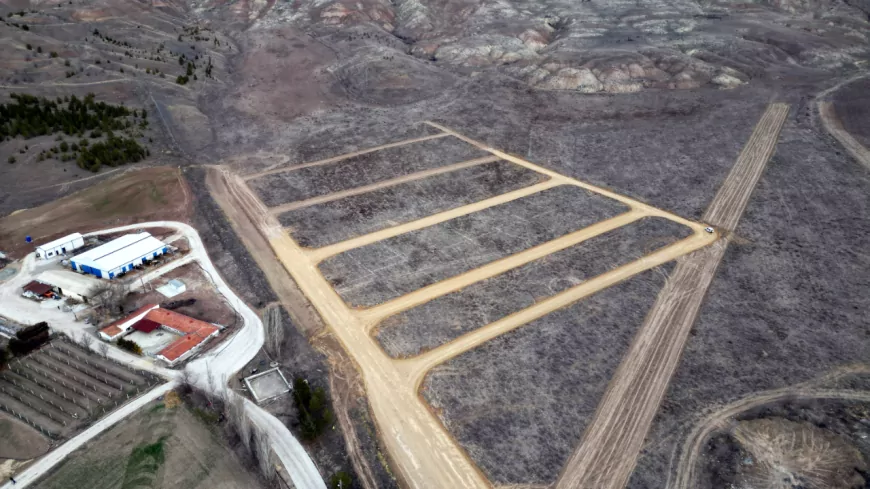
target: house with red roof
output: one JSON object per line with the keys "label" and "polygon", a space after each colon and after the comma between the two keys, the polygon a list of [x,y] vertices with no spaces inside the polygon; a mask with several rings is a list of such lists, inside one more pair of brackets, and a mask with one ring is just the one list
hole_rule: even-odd
{"label": "house with red roof", "polygon": [[219,334],[220,329],[215,325],[169,310],[161,308],[156,304],[147,304],[125,318],[116,321],[101,329],[100,337],[107,341],[114,341],[136,331],[143,333],[152,333],[158,330],[166,331],[179,337],[152,356],[166,363],[171,367],[185,360],[196,353],[208,340]]}

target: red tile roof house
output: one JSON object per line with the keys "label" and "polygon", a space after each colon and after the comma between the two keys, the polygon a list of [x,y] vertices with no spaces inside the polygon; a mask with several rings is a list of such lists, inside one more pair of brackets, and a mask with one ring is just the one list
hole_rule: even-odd
{"label": "red tile roof house", "polygon": [[127,317],[111,324],[101,330],[100,335],[105,341],[113,341],[126,335],[135,329],[148,333],[161,328],[181,336],[154,356],[165,362],[171,367],[187,359],[197,351],[211,338],[218,335],[219,328],[211,324],[168,310],[160,308],[158,304],[147,304]]}

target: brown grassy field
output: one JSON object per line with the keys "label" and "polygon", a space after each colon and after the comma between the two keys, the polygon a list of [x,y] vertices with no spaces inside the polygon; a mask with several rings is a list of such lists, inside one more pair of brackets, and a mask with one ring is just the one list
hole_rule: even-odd
{"label": "brown grassy field", "polygon": [[41,206],[16,212],[0,219],[0,249],[14,257],[22,256],[32,250],[32,245],[25,244],[25,236],[30,235],[35,243],[44,242],[72,232],[82,232],[140,221],[163,219],[183,220],[187,218],[189,200],[187,186],[179,169],[170,167],[154,167],[125,172],[86,189]]}

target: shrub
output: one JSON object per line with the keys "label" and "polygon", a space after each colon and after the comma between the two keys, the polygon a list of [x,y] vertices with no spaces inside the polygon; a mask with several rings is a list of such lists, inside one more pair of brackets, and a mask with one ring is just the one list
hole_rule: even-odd
{"label": "shrub", "polygon": [[8,161],[9,164],[13,164],[17,161],[15,157],[16,156],[9,156],[7,161]]}
{"label": "shrub", "polygon": [[50,53],[50,57],[52,58],[56,58],[58,57],[58,53],[54,51],[51,51]]}
{"label": "shrub", "polygon": [[118,347],[137,355],[142,355],[142,350],[140,346],[136,343],[134,341],[128,340],[122,338],[117,341]]}

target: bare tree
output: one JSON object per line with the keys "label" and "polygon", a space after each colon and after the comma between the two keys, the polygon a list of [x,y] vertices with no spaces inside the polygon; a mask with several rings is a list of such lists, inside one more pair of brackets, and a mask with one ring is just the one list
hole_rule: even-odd
{"label": "bare tree", "polygon": [[258,427],[254,427],[253,434],[253,442],[252,451],[258,463],[262,474],[268,481],[274,476],[274,470],[272,464],[272,454],[271,441],[266,430]]}
{"label": "bare tree", "polygon": [[206,364],[206,381],[209,389],[209,393],[214,393],[216,389],[215,380],[213,372],[212,372],[210,364]]}
{"label": "bare tree", "polygon": [[275,361],[280,361],[281,355],[281,347],[283,343],[284,335],[284,330],[280,306],[272,306],[265,310],[263,319],[265,334],[265,348],[270,357]]}
{"label": "bare tree", "polygon": [[101,355],[105,358],[109,357],[108,356],[109,345],[104,342],[102,342],[98,344],[97,349]]}
{"label": "bare tree", "polygon": [[130,292],[130,288],[129,284],[120,280],[114,280],[116,281],[106,282],[92,292],[91,302],[93,303],[95,309],[99,309],[104,316],[108,316],[118,314],[123,314],[123,305],[126,298]]}
{"label": "bare tree", "polygon": [[194,387],[195,381],[195,377],[193,373],[186,368],[181,370],[178,377],[179,389],[182,393],[188,393],[192,391]]}
{"label": "bare tree", "polygon": [[235,395],[229,398],[227,413],[229,421],[235,430],[246,449],[250,452],[251,448],[251,435],[250,424],[245,409],[245,402],[243,396]]}
{"label": "bare tree", "polygon": [[86,350],[90,350],[92,345],[95,340],[94,337],[87,333],[82,333],[79,339],[79,345],[83,347]]}

